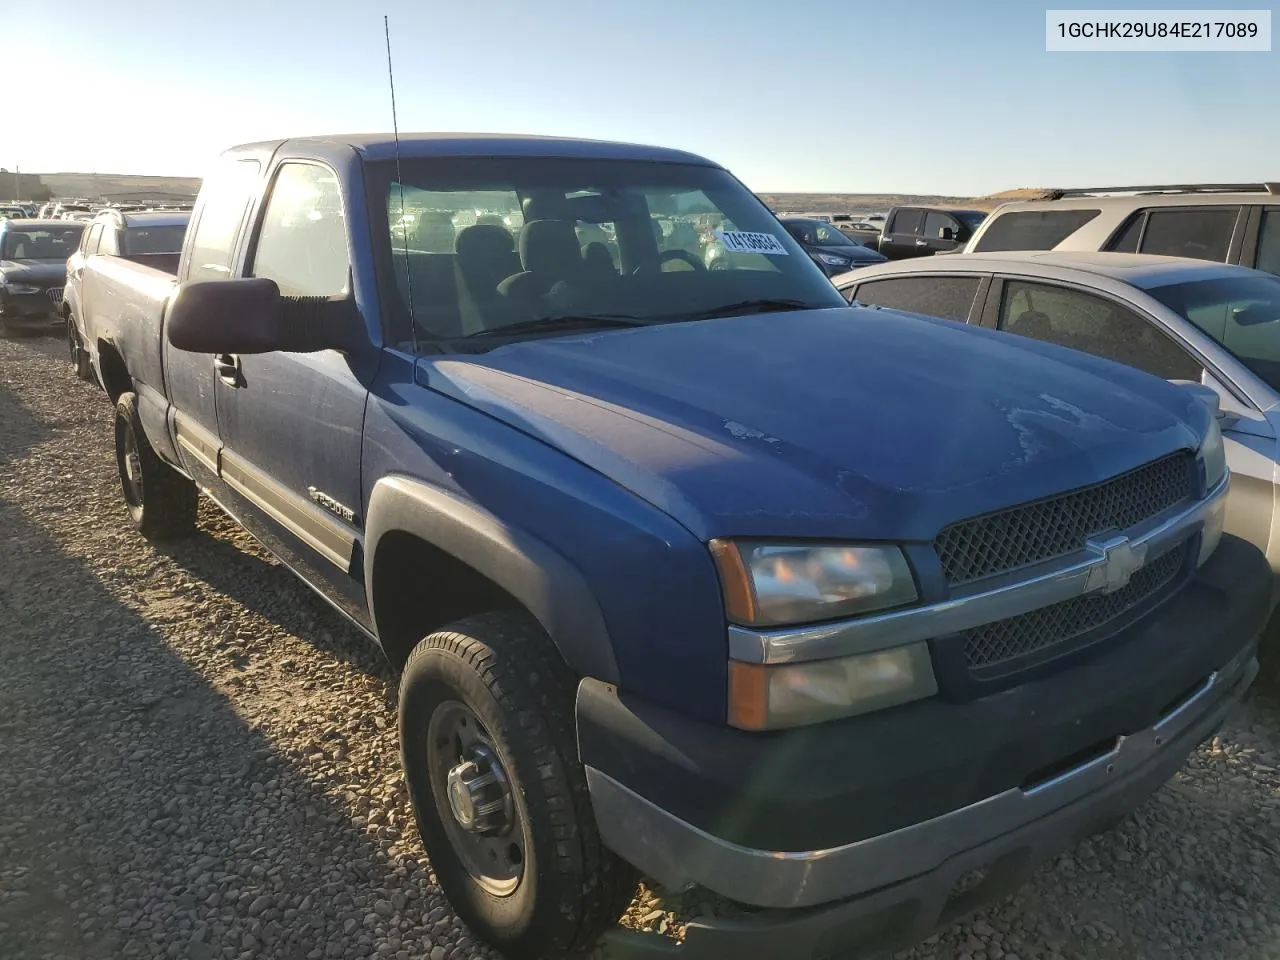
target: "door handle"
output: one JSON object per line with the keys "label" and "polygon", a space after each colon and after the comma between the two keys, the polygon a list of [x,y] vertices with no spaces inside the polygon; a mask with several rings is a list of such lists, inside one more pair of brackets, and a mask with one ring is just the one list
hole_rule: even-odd
{"label": "door handle", "polygon": [[918,238],[915,242],[915,246],[920,247],[927,246],[927,241]]}
{"label": "door handle", "polygon": [[217,374],[222,381],[232,387],[239,387],[244,384],[239,357],[231,354],[222,354],[214,357],[214,367]]}

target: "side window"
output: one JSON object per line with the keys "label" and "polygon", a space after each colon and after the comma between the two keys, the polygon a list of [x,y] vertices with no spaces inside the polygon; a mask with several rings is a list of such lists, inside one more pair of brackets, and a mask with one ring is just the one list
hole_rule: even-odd
{"label": "side window", "polygon": [[1204,369],[1195,359],[1148,320],[1121,305],[1093,294],[1071,288],[1020,281],[1007,281],[998,320],[1000,328],[1010,332],[1060,345],[1132,366],[1165,379],[1199,380]]}
{"label": "side window", "polygon": [[250,276],[274,279],[284,296],[332,297],[344,292],[348,282],[349,262],[346,241],[346,229],[337,177],[330,169],[313,164],[285,163],[280,166],[272,184],[258,237]]}
{"label": "side window", "polygon": [[892,223],[885,232],[895,234],[919,234],[922,226],[923,216],[923,211],[918,209],[902,208],[894,214]]}
{"label": "side window", "polygon": [[790,223],[786,223],[783,228],[799,243],[813,243],[812,235],[802,224]]}
{"label": "side window", "polygon": [[99,242],[104,225],[100,222],[92,225],[85,233],[82,245],[82,252],[86,255],[92,255],[98,252]]}
{"label": "side window", "polygon": [[936,211],[927,211],[924,219],[923,236],[928,239],[943,239],[942,230],[947,229],[952,230],[951,238],[955,240],[960,234],[960,225],[956,220],[947,214]]}
{"label": "side window", "polygon": [[193,225],[185,277],[189,280],[224,279],[231,275],[236,244],[260,168],[258,160],[224,160],[222,166],[205,181],[200,193],[198,218]]}
{"label": "side window", "polygon": [[1280,276],[1280,207],[1270,207],[1263,210],[1257,250],[1256,269]]}
{"label": "side window", "polygon": [[866,281],[857,286],[856,302],[880,306],[962,322],[967,320],[980,284],[980,278],[976,276],[918,276]]}
{"label": "side window", "polygon": [[1147,227],[1142,239],[1141,252],[1145,254],[1167,255],[1225,262],[1227,258],[1231,239],[1238,214],[1238,208],[1209,208],[1183,207],[1151,210],[1148,215]]}
{"label": "side window", "polygon": [[1073,210],[1013,211],[995,217],[974,246],[974,252],[1020,250],[1051,250],[1080,228],[1100,215],[1101,211],[1097,209]]}
{"label": "side window", "polygon": [[98,225],[101,229],[101,237],[98,243],[97,252],[106,255],[119,255],[119,251],[117,241],[117,232],[114,224],[110,225],[104,223]]}
{"label": "side window", "polygon": [[1136,253],[1147,215],[1144,211],[1132,215],[1123,227],[1113,238],[1106,248],[1109,252]]}

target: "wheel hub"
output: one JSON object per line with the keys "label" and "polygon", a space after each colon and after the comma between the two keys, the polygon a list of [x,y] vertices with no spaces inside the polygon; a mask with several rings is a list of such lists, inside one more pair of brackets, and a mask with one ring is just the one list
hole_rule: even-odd
{"label": "wheel hub", "polygon": [[490,836],[501,833],[510,828],[512,820],[512,806],[505,773],[496,757],[484,744],[474,744],[470,752],[471,756],[458,763],[448,771],[446,792],[450,809],[458,826],[469,833]]}

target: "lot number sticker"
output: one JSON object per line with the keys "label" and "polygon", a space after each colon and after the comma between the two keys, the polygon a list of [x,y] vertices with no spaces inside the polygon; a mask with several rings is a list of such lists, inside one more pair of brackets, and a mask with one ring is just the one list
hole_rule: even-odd
{"label": "lot number sticker", "polygon": [[785,256],[790,255],[776,237],[771,234],[739,231],[717,231],[716,235],[730,252],[741,253],[754,253]]}

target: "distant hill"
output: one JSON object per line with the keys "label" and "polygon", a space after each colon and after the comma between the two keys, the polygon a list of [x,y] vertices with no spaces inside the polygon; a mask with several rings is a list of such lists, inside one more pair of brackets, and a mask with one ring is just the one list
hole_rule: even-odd
{"label": "distant hill", "polygon": [[[977,198],[940,195],[827,193],[763,193],[758,195],[774,211],[800,214],[830,212],[881,213],[894,205],[915,204],[955,206],[987,210],[1009,200],[1031,199],[1044,195],[1044,188],[1019,188]],[[96,200],[159,200],[191,197],[198,193],[200,178],[64,172],[37,175],[55,197],[85,197]]]}
{"label": "distant hill", "polygon": [[906,205],[926,205],[951,206],[988,211],[1007,201],[1037,198],[1047,192],[1042,188],[1021,188],[980,197],[963,197],[939,195],[810,193],[760,193],[760,198],[774,211],[800,214],[840,212],[865,213],[886,212],[891,206]]}
{"label": "distant hill", "polygon": [[201,182],[200,178],[86,173],[46,173],[38,176],[55,197],[82,197],[94,200],[159,200],[189,198],[197,193]]}

